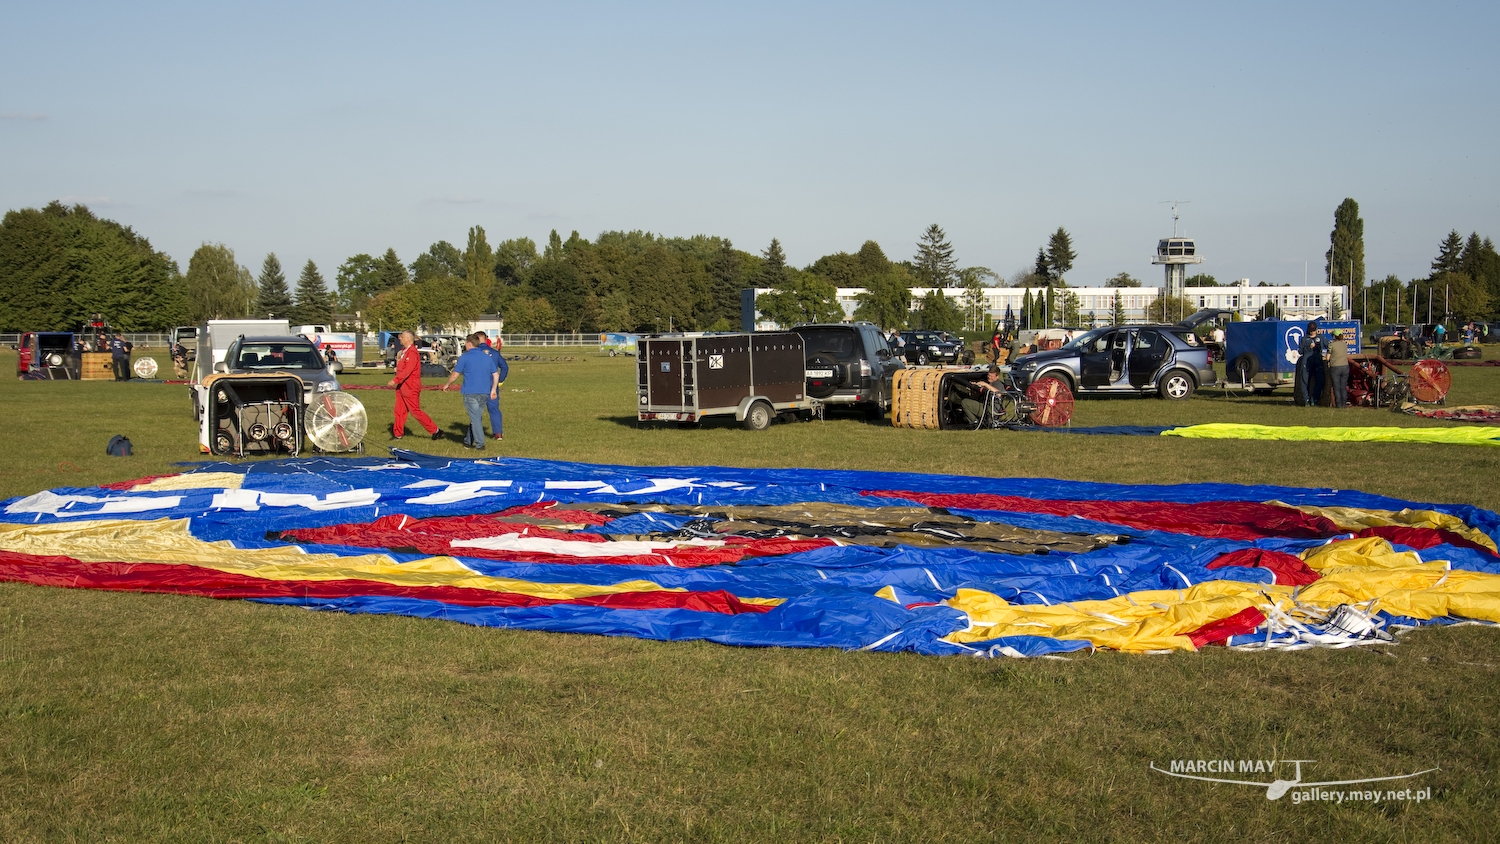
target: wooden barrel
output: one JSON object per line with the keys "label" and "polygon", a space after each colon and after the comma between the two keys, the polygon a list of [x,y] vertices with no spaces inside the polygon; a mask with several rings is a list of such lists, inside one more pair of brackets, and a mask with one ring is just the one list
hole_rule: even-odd
{"label": "wooden barrel", "polygon": [[893,379],[891,416],[892,426],[922,429],[937,429],[941,427],[943,369],[903,369],[896,372]]}
{"label": "wooden barrel", "polygon": [[81,359],[80,380],[114,380],[114,375],[111,354],[107,352],[82,352]]}

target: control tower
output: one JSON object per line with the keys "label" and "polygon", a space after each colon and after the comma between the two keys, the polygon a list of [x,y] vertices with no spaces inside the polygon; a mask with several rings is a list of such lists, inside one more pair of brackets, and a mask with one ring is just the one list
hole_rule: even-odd
{"label": "control tower", "polygon": [[1183,295],[1186,264],[1202,264],[1203,258],[1197,255],[1195,240],[1177,234],[1178,210],[1174,201],[1172,212],[1174,223],[1174,232],[1172,237],[1160,240],[1152,263],[1164,265],[1165,277],[1163,295],[1179,297]]}

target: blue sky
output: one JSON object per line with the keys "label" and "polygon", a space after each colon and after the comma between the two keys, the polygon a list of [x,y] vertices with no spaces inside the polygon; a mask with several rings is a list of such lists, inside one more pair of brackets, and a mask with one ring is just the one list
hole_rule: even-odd
{"label": "blue sky", "polygon": [[1348,195],[1361,202],[1369,276],[1425,274],[1442,236],[1452,228],[1500,237],[1498,4],[1130,4],[1112,3],[398,4],[6,3],[0,29],[0,206],[19,209],[62,198],[133,226],[183,265],[201,241],[224,242],[255,272],[270,250],[292,271],[311,257],[330,279],[348,255],[394,247],[406,262],[439,238],[462,246],[469,226],[483,225],[491,239],[637,228],[670,235],[719,234],[754,252],[778,237],[797,266],[875,238],[892,258],[911,257],[920,232],[933,221],[945,227],[961,265],[986,265],[1007,276],[1028,264],[1050,231],[1065,225],[1079,255],[1070,284],[1095,284],[1121,270],[1158,285],[1161,271],[1148,263],[1156,239],[1172,231],[1168,199],[1183,199],[1182,219],[1217,278],[1293,283],[1320,278],[1335,206]]}

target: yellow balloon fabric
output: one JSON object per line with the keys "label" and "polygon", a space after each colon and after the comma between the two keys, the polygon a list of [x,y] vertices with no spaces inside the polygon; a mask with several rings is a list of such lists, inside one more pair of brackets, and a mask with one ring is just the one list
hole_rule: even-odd
{"label": "yellow balloon fabric", "polygon": [[1414,552],[1399,552],[1385,539],[1375,537],[1331,541],[1302,555],[1309,566],[1323,575],[1317,582],[1298,588],[1223,580],[1203,582],[1186,590],[1137,592],[1102,601],[1083,601],[1049,605],[1011,604],[993,593],[963,588],[945,604],[968,614],[971,626],[944,639],[959,645],[1007,636],[1028,635],[1087,641],[1095,646],[1131,652],[1195,648],[1187,635],[1211,622],[1227,618],[1249,607],[1289,612],[1300,606],[1329,611],[1342,604],[1371,604],[1370,610],[1423,619],[1450,616],[1500,623],[1500,576],[1450,569],[1446,561],[1424,561]]}
{"label": "yellow balloon fabric", "polygon": [[469,569],[450,556],[435,556],[401,564],[383,553],[352,556],[306,553],[295,547],[241,549],[226,541],[206,542],[190,535],[186,519],[100,520],[42,525],[0,524],[0,549],[32,555],[69,557],[85,562],[127,562],[181,564],[273,580],[320,580],[364,579],[402,586],[461,586],[558,600],[626,592],[686,591],[636,579],[605,586],[573,583],[542,583],[486,576]]}
{"label": "yellow balloon fabric", "polygon": [[1342,427],[1274,426],[1237,423],[1209,423],[1168,429],[1160,435],[1193,438],[1303,441],[1436,443],[1460,445],[1500,446],[1500,426],[1438,427],[1411,428],[1399,427]]}

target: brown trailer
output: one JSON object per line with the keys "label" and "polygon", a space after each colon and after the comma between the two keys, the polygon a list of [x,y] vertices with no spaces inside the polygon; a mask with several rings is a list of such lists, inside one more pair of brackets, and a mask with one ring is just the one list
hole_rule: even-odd
{"label": "brown trailer", "polygon": [[697,422],[705,418],[731,415],[749,430],[767,428],[777,414],[815,415],[822,407],[819,401],[807,396],[803,337],[793,332],[721,334],[676,334],[642,337],[637,344],[638,392],[638,421]]}

